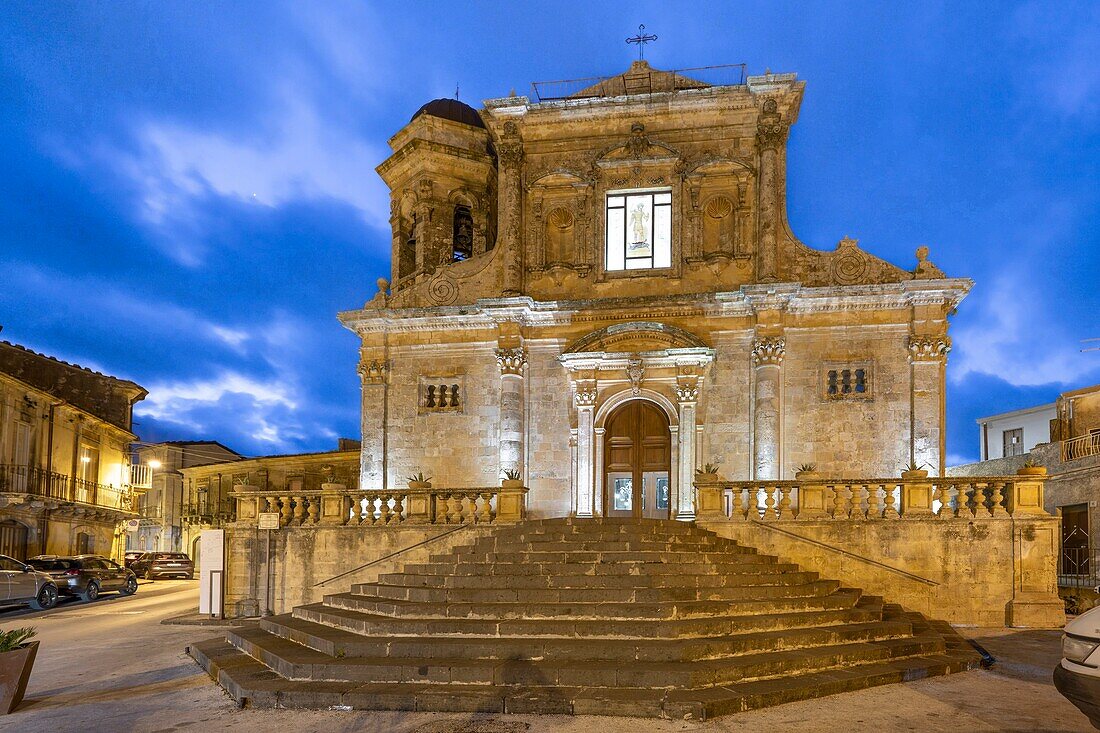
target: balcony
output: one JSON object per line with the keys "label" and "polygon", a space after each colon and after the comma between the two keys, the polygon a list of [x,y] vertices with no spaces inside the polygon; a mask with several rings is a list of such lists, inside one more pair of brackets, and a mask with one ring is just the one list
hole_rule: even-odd
{"label": "balcony", "polygon": [[132,511],[132,498],[128,490],[93,482],[27,465],[0,464],[0,492],[9,492],[92,506],[122,510],[128,512]]}
{"label": "balcony", "polygon": [[214,527],[218,527],[235,520],[234,504],[230,501],[212,501],[201,501],[187,504],[183,510],[183,523],[194,525],[208,525]]}
{"label": "balcony", "polygon": [[1080,436],[1067,440],[1061,441],[1061,460],[1064,462],[1076,460],[1087,457],[1100,455],[1100,431],[1093,431],[1089,434]]}

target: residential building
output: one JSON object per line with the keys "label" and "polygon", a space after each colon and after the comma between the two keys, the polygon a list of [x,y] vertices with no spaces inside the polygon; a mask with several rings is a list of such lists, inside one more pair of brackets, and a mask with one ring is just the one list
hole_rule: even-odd
{"label": "residential building", "polygon": [[216,441],[202,440],[198,441],[168,441],[157,443],[138,443],[135,447],[134,474],[139,475],[148,492],[139,500],[136,509],[141,516],[140,525],[135,531],[128,532],[126,538],[126,551],[183,551],[187,549],[183,541],[183,518],[190,511],[185,490],[182,469],[213,463],[233,462],[243,458],[238,453]]}
{"label": "residential building", "polygon": [[132,485],[129,444],[137,438],[132,431],[132,406],[148,394],[140,385],[38,353],[6,341],[0,341],[0,553],[22,559],[39,554],[97,553],[107,556],[121,556],[123,522],[137,517],[136,508],[143,490]]}
{"label": "residential building", "polygon": [[980,456],[982,461],[1006,457],[1018,456],[1028,452],[1036,445],[1050,441],[1051,421],[1057,417],[1056,403],[1051,403],[998,414],[978,419]]}

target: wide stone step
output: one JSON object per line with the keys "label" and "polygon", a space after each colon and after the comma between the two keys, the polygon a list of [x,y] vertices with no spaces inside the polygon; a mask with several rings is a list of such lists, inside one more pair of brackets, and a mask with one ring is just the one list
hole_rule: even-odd
{"label": "wide stone step", "polygon": [[[571,566],[558,573],[546,575],[535,574],[445,575],[402,572],[380,574],[378,583],[394,586],[447,589],[492,589],[504,587],[519,589],[578,588],[602,588],[687,587],[691,588],[788,585],[805,583],[808,573],[774,572],[774,566],[755,566],[751,569],[758,572],[743,572],[751,568],[739,568],[737,572],[720,575],[716,574],[643,575],[620,574],[597,577],[577,572],[577,568]],[[359,584],[351,586],[353,591],[358,592]]]}
{"label": "wide stone step", "polygon": [[620,587],[602,587],[592,584],[588,576],[555,578],[552,589],[514,582],[518,579],[502,579],[502,585],[495,587],[414,587],[384,583],[366,583],[353,586],[353,594],[376,598],[433,603],[652,603],[687,601],[739,601],[824,596],[840,588],[838,581],[818,581],[797,585],[739,585],[725,587],[716,582],[702,586],[664,586],[652,584],[624,584]]}
{"label": "wide stone step", "polygon": [[575,661],[599,660],[625,662],[641,661],[654,662],[694,661],[773,651],[784,651],[820,646],[908,637],[912,635],[912,624],[905,620],[898,620],[741,634],[695,639],[605,639],[595,642],[589,639],[483,637],[365,636],[285,614],[260,620],[260,628],[332,657],[461,658],[480,659]]}
{"label": "wide stone step", "polygon": [[279,678],[261,663],[219,638],[193,644],[187,651],[240,705],[257,708],[385,710],[433,712],[478,712],[483,713],[605,715],[705,720],[719,715],[976,668],[979,659],[974,652],[957,651],[867,664],[852,667],[714,687],[678,690],[627,688],[569,688],[546,686],[503,686],[415,683],[377,684],[292,681]]}
{"label": "wide stone step", "polygon": [[707,576],[732,576],[743,577],[762,574],[790,576],[816,576],[816,573],[800,570],[795,564],[770,562],[750,563],[734,560],[720,563],[640,561],[547,563],[475,562],[449,563],[411,563],[404,566],[402,572],[388,575],[404,575],[426,577],[480,576],[484,577],[529,575],[536,576],[571,575],[598,576],[589,579],[594,583],[606,583],[609,576],[640,576],[659,577],[670,582],[676,577]]}
{"label": "wide stone step", "polygon": [[721,552],[650,551],[608,550],[604,551],[563,549],[558,550],[537,551],[460,553],[442,555],[434,554],[429,557],[429,562],[461,564],[466,562],[477,563],[556,563],[589,562],[605,563],[634,562],[725,563],[735,560],[747,564],[780,564],[775,556],[756,554],[737,555]]}
{"label": "wide stone step", "polygon": [[708,538],[683,538],[654,536],[646,538],[634,538],[619,540],[600,539],[564,541],[514,541],[502,540],[492,537],[484,538],[455,549],[452,554],[457,557],[489,553],[546,552],[566,549],[573,552],[668,552],[719,553],[731,555],[755,555],[755,551],[743,546]]}
{"label": "wide stone step", "polygon": [[351,593],[327,595],[323,598],[326,605],[393,617],[515,619],[539,619],[566,618],[603,620],[612,619],[663,620],[701,618],[727,615],[768,614],[815,610],[826,610],[852,607],[858,599],[858,592],[837,591],[827,595],[742,601],[690,601],[651,603],[625,602],[591,602],[547,603],[531,602],[514,603],[458,602],[420,602],[385,599]]}
{"label": "wide stone step", "polygon": [[619,619],[526,619],[424,618],[396,617],[320,603],[296,607],[293,611],[294,617],[327,625],[365,636],[387,635],[402,636],[464,636],[544,638],[624,639],[682,639],[816,627],[848,623],[870,623],[882,620],[882,606],[874,599],[862,598],[855,607],[776,613],[763,613],[669,620],[658,623],[647,620]]}
{"label": "wide stone step", "polygon": [[462,658],[333,657],[253,626],[228,631],[226,640],[288,679],[330,681],[391,682],[447,682],[493,685],[538,685],[645,688],[694,687],[712,686],[917,655],[945,652],[942,638],[934,636],[851,643],[804,649],[766,652],[719,659],[687,662],[636,662],[624,665],[613,660],[561,661]]}

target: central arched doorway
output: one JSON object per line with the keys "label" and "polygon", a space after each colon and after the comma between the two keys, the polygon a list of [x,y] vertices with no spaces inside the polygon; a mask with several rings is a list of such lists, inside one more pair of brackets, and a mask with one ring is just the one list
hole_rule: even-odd
{"label": "central arched doorway", "polygon": [[654,404],[644,399],[634,399],[617,408],[607,419],[604,440],[604,482],[606,515],[614,517],[655,518],[668,519],[670,514],[671,435],[667,416]]}

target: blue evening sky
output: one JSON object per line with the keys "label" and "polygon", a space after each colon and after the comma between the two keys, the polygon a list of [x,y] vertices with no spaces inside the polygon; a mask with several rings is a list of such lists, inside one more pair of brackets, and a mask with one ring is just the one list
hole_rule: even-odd
{"label": "blue evening sky", "polygon": [[144,439],[214,438],[249,455],[327,448],[340,436],[358,436],[356,338],[337,324],[335,313],[364,303],[389,269],[388,196],[373,168],[387,155],[386,141],[424,101],[455,93],[469,103],[528,89],[530,81],[614,74],[626,68],[635,53],[622,42],[642,22],[659,37],[646,56],[659,69],[746,62],[750,73],[794,71],[808,83],[800,120],[792,132],[788,156],[790,217],[795,233],[810,246],[830,249],[846,234],[873,253],[908,268],[920,243],[947,274],[977,281],[954,319],[948,377],[949,451],[953,463],[977,457],[976,417],[1051,400],[1063,389],[1100,382],[1100,351],[1082,352],[1082,339],[1100,337],[1100,62],[1100,3],[565,2],[432,3],[264,2],[6,2],[0,17],[0,337],[137,382],[151,393],[136,409],[137,430]]}

